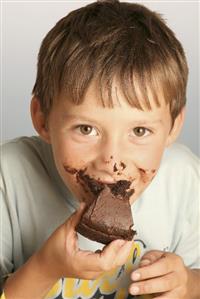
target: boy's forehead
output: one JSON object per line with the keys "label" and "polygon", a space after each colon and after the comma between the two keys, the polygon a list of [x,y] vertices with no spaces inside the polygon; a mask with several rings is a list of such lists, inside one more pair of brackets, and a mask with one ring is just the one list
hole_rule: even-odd
{"label": "boy's forehead", "polygon": [[[99,89],[97,82],[92,82],[89,86],[84,96],[83,101],[78,104],[70,101],[68,97],[63,93],[61,98],[59,99],[60,105],[58,102],[58,112],[59,110],[63,120],[64,121],[71,119],[78,120],[78,119],[96,121],[100,123],[104,120],[110,119],[109,121],[118,119],[121,125],[132,122],[138,122],[138,124],[144,124],[148,122],[157,122],[161,120],[166,117],[170,122],[171,117],[170,114],[169,105],[163,100],[161,105],[158,108],[153,98],[153,94],[149,95],[151,103],[151,109],[147,109],[145,105],[143,105],[143,109],[139,109],[128,103],[121,89],[119,84],[113,82],[111,95],[112,97],[112,107],[109,103],[110,99],[106,90],[102,93]],[[102,102],[101,97],[103,97],[104,102],[105,106]],[[145,100],[141,99],[141,103]]]}
{"label": "boy's forehead", "polygon": [[[109,89],[107,86],[100,87],[99,82],[93,80],[89,86],[82,100],[83,103],[90,105],[90,104],[101,107],[108,107],[108,108],[128,106],[133,108],[134,98],[137,94],[137,100],[141,106],[141,110],[153,110],[154,108],[158,108],[155,98],[155,93],[151,90],[150,86],[146,88],[146,93],[151,109],[147,109],[146,98],[144,98],[144,93],[141,89],[140,85],[135,82],[134,85],[135,89],[132,93],[133,100],[132,103],[129,103],[122,89],[120,84],[115,80]],[[159,106],[166,106],[166,102],[164,98],[163,92],[158,88],[156,92],[156,97],[159,98]]]}

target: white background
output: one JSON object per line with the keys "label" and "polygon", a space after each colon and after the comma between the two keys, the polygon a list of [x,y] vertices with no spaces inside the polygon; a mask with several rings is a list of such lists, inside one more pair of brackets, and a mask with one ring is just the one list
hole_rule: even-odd
{"label": "white background", "polygon": [[[35,82],[36,70],[37,56],[40,44],[45,35],[55,24],[58,20],[72,10],[91,2],[92,1],[30,1],[2,1],[1,8],[1,34],[1,42],[2,47],[1,64],[1,139],[4,140],[23,135],[31,135],[35,134],[30,118],[29,109],[32,88]],[[187,95],[187,111],[185,124],[181,135],[179,141],[190,147],[196,154],[200,154],[199,150],[200,140],[199,133],[200,129],[199,116],[199,94],[198,82],[199,76],[198,72],[199,60],[198,52],[199,42],[199,29],[198,24],[199,12],[198,1],[161,1],[136,1],[162,14],[166,20],[168,25],[174,32],[183,45],[185,50],[190,70]]]}

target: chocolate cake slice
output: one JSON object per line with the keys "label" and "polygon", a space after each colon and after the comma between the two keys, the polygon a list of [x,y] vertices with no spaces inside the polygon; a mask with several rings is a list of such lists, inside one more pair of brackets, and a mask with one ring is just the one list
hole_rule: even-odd
{"label": "chocolate cake slice", "polygon": [[83,215],[81,220],[76,229],[79,233],[88,238],[95,241],[105,244],[107,244],[116,239],[132,240],[135,233],[132,229],[133,225],[133,221],[132,217],[131,208],[129,201],[130,194],[133,194],[134,190],[127,191],[129,188],[131,183],[125,180],[121,180],[114,184],[107,184],[102,187],[99,194],[86,209]]}

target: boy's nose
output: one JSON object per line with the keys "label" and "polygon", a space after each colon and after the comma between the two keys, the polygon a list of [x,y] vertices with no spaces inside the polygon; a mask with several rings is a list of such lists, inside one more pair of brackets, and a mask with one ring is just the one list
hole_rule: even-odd
{"label": "boy's nose", "polygon": [[112,183],[116,180],[122,179],[119,177],[126,174],[124,170],[126,167],[126,165],[125,162],[121,162],[122,165],[125,165],[124,167],[120,166],[120,162],[116,162],[116,160],[114,157],[114,155],[111,155],[111,156],[104,159],[96,159],[94,163],[95,173],[98,178],[108,183]]}
{"label": "boy's nose", "polygon": [[[130,176],[130,168],[131,162],[129,156],[127,152],[123,147],[122,142],[118,141],[120,142],[111,142],[104,144],[100,149],[99,147],[97,155],[95,158],[93,162],[93,167],[95,168],[95,172],[100,178],[110,182],[117,180],[124,179],[128,179]],[[133,165],[132,165],[132,169],[131,174],[133,170]]]}

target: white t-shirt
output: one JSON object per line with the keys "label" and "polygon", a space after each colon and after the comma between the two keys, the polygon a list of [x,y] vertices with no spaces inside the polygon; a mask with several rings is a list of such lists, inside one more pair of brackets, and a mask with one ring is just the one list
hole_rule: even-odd
{"label": "white t-shirt", "polygon": [[[133,219],[135,224],[134,228],[137,232],[127,263],[121,267],[107,273],[100,278],[92,281],[64,278],[57,282],[46,298],[84,299],[95,298],[114,299],[135,298],[127,294],[130,283],[130,274],[136,266],[140,258],[145,252],[153,249],[174,252],[182,257],[187,266],[193,268],[200,268],[200,197],[199,160],[188,148],[179,144],[174,144],[165,151],[162,159],[160,168],[156,176],[147,188],[132,206]],[[0,223],[1,227],[0,242],[0,273],[1,277],[16,270],[40,247],[53,231],[73,213],[79,204],[65,186],[56,169],[52,155],[51,146],[42,141],[39,137],[23,137],[5,143],[2,147],[1,180]],[[96,250],[103,247],[103,245],[89,240],[79,235],[79,244],[82,249]]]}

